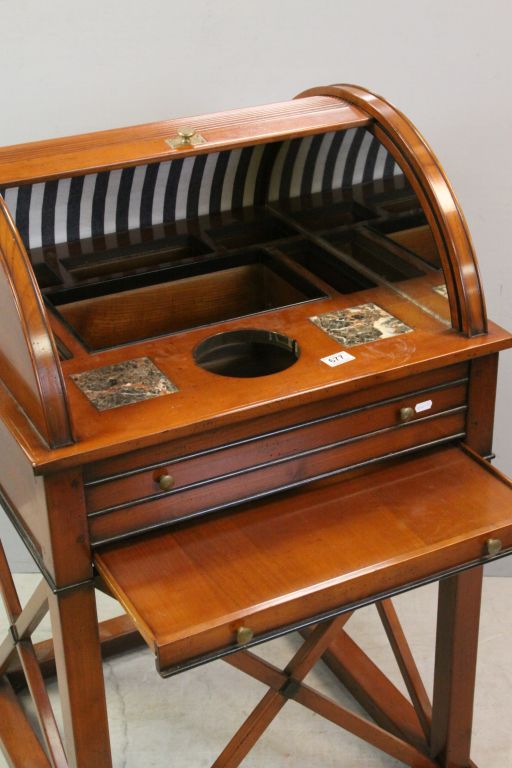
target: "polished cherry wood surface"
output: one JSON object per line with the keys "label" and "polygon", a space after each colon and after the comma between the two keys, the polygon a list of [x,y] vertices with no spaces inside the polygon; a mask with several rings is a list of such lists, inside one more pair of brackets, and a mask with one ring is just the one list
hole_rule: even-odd
{"label": "polished cherry wood surface", "polygon": [[[512,346],[512,336],[487,320],[475,258],[462,213],[436,157],[407,119],[383,99],[355,86],[329,86],[285,103],[0,149],[0,187],[30,184],[305,137],[300,162],[326,133],[364,126],[347,155],[367,180],[357,186],[286,199],[143,229],[26,250],[4,203],[0,202],[0,289],[5,321],[0,332],[1,498],[46,579],[20,613],[7,566],[0,568],[0,585],[11,606],[12,629],[0,644],[0,740],[11,764],[79,768],[112,768],[101,655],[137,645],[139,636],[126,616],[99,628],[94,601],[95,585],[116,595],[154,651],[163,674],[222,652],[240,670],[271,688],[214,764],[235,768],[289,697],[413,767],[475,768],[469,757],[482,562],[512,550],[511,485],[482,458],[491,455],[498,352]],[[275,375],[245,378],[216,375],[194,364],[194,349],[213,334],[251,328],[294,338],[301,350],[297,363]],[[72,379],[72,375],[146,356],[179,387],[176,393],[99,412]],[[388,594],[441,577],[434,697],[432,708]],[[333,368],[321,360],[345,348],[311,322],[312,316],[373,302],[413,330],[349,348],[355,359]],[[379,612],[411,700],[405,698],[342,630],[349,614],[327,619],[363,601],[379,601]],[[238,629],[249,628],[257,640],[313,622],[317,625],[284,671],[240,649]],[[321,655],[377,724],[349,712],[303,683],[304,674]],[[42,752],[12,690],[27,680],[47,745],[48,757]],[[56,669],[63,708],[64,755],[42,677]],[[206,136],[206,144],[173,150],[166,142],[186,122]],[[53,186],[28,214],[41,210],[41,231],[54,231]],[[49,607],[54,643],[32,646],[31,634]],[[388,174],[397,172],[385,149],[406,174],[367,181],[382,149]],[[207,512],[211,515],[193,521],[182,518]],[[173,474],[172,482],[161,484],[161,474]],[[151,525],[162,530],[141,535]]]}
{"label": "polished cherry wood surface", "polygon": [[173,531],[104,549],[96,554],[96,567],[155,652],[161,669],[223,647],[236,648],[236,628],[242,624],[252,627],[255,635],[414,581],[484,557],[486,538],[501,538],[504,548],[512,547],[512,485],[457,448],[446,448],[399,461],[358,478],[285,495],[238,510],[236,515],[225,515]]}
{"label": "polished cherry wood surface", "polygon": [[11,761],[10,765],[21,768],[21,766],[31,766],[31,768],[52,768],[50,761],[39,741],[27,716],[9,682],[4,677],[0,682],[0,713],[2,725],[0,741],[5,754],[16,757],[17,763]]}
{"label": "polished cherry wood surface", "polygon": [[[85,367],[83,358],[63,361],[64,377],[101,365],[109,365],[131,358],[147,356],[180,388],[180,392],[122,408],[99,413],[71,381],[68,386],[68,396],[78,439],[78,443],[53,451],[45,450],[28,429],[22,430],[20,420],[14,427],[30,460],[42,472],[96,461],[152,445],[156,446],[172,439],[189,440],[206,430],[228,428],[233,424],[277,414],[284,409],[306,406],[324,398],[349,396],[361,389],[370,390],[371,386],[426,372],[432,369],[469,360],[481,355],[506,349],[511,344],[509,334],[491,323],[489,334],[469,339],[439,327],[434,320],[411,308],[399,314],[416,327],[415,333],[383,340],[377,345],[365,345],[357,348],[357,362],[332,369],[320,362],[320,358],[338,351],[339,347],[308,320],[312,310],[305,305],[252,317],[250,327],[286,332],[292,324],[303,340],[304,351],[296,365],[276,376],[264,377],[240,388],[239,380],[217,376],[190,364],[191,351],[203,339],[223,329],[221,324],[161,339],[130,345],[129,356],[125,347],[90,356]],[[398,312],[392,298],[381,293],[379,303],[390,311]],[[247,319],[230,321],[229,330],[248,327]],[[315,302],[315,311],[330,309],[334,303]]]}
{"label": "polished cherry wood surface", "polygon": [[[206,430],[231,428],[232,424],[267,417],[284,409],[305,406],[322,397],[345,396],[357,390],[497,351],[510,345],[508,334],[491,325],[488,334],[474,335],[485,329],[482,301],[478,321],[475,296],[480,295],[474,258],[451,190],[441,199],[447,183],[428,149],[406,120],[386,103],[360,89],[345,86],[346,99],[358,104],[350,106],[337,85],[325,96],[304,97],[286,104],[213,117],[205,122],[231,135],[233,147],[243,133],[248,144],[256,142],[251,132],[259,120],[274,126],[274,140],[291,135],[281,126],[279,114],[294,123],[296,136],[309,131],[317,133],[333,127],[314,122],[325,119],[337,121],[336,128],[369,123],[399,134],[404,123],[408,140],[395,138],[394,150],[407,154],[405,171],[414,164],[414,177],[409,180],[423,206],[445,268],[450,304],[432,291],[434,274],[405,281],[403,287],[416,300],[425,301],[434,314],[423,313],[415,304],[382,285],[352,294],[331,293],[332,297],[229,322],[229,330],[247,327],[264,328],[299,337],[303,352],[297,364],[277,377],[262,377],[251,387],[213,375],[191,364],[192,350],[208,336],[226,329],[224,322],[215,322],[207,327],[137,342],[125,347],[85,355],[68,329],[63,338],[75,356],[59,363],[49,334],[53,357],[49,366],[36,367],[35,385],[40,388],[48,381],[60,385],[43,402],[59,433],[47,441],[53,445],[71,442],[71,430],[68,413],[72,413],[74,442],[56,451],[48,451],[32,432],[30,424],[20,433],[21,419],[14,425],[6,415],[6,424],[19,438],[31,464],[42,472],[97,461],[176,439],[189,440]],[[99,414],[69,378],[72,374],[147,354],[179,387],[179,393]],[[309,322],[310,315],[354,305],[358,301],[374,301],[413,327],[414,333],[357,348],[357,361],[340,369],[327,369],[319,360],[339,347]],[[128,148],[132,137],[142,135],[146,127],[33,145],[26,150],[24,162],[40,163],[42,179],[65,174],[66,164],[79,156],[87,164],[96,151],[96,167],[106,168],[116,165],[109,153],[124,152],[126,166],[135,161]],[[92,299],[102,311],[92,317],[85,311],[78,324],[100,344],[112,341],[112,325],[117,318],[133,327],[138,307],[119,312],[103,318],[113,299]],[[21,149],[6,149],[2,167],[13,164],[21,174]],[[456,326],[471,339],[447,329],[442,320],[450,308]],[[150,303],[155,292],[162,295],[161,310],[165,312],[165,289],[144,289]],[[24,314],[28,326],[26,347],[39,328]],[[148,128],[148,139],[167,130],[167,123]],[[184,151],[195,154],[215,148],[214,142]],[[83,305],[62,308],[72,319]],[[450,211],[438,211],[445,197]],[[100,325],[99,337],[95,339],[94,322]],[[52,317],[51,326],[58,329],[58,321]],[[418,251],[425,247],[422,234]],[[311,221],[303,211],[301,221]],[[43,164],[46,157],[53,170]],[[423,187],[417,180],[424,177]]]}
{"label": "polished cherry wood surface", "polygon": [[[286,138],[292,138],[319,132],[367,125],[371,120],[365,112],[335,97],[313,97],[299,102],[282,102],[263,106],[146,124],[137,126],[0,148],[0,185],[11,185],[38,181],[157,161],[164,161],[175,157],[233,148]],[[181,127],[190,125],[208,140],[206,145],[174,150],[166,143],[166,139],[174,138]]]}
{"label": "polished cherry wood surface", "polygon": [[304,424],[334,414],[372,407],[393,399],[438,388],[468,384],[470,364],[463,363],[428,371],[424,373],[377,385],[368,390],[358,389],[351,393],[327,398],[296,407],[288,408],[245,422],[229,424],[220,431],[215,429],[194,435],[187,439],[174,441],[147,449],[141,449],[122,456],[103,460],[87,467],[85,481],[88,494],[96,481],[119,479],[123,474],[152,467],[165,466],[168,461],[206,451],[225,447],[229,444],[242,441],[247,434],[258,435],[267,434]]}
{"label": "polished cherry wood surface", "polygon": [[42,438],[46,446],[58,447],[72,442],[72,433],[64,385],[53,334],[50,329],[43,303],[27,254],[4,202],[0,196],[0,297],[2,312],[2,322],[0,326],[0,355],[2,380],[15,397]]}
{"label": "polished cherry wood surface", "polygon": [[[232,506],[238,502],[263,496],[283,488],[295,487],[316,479],[336,475],[392,455],[406,454],[421,447],[464,437],[465,411],[463,407],[449,412],[410,424],[382,430],[326,445],[262,464],[253,466],[247,471],[231,475],[227,472],[219,477],[191,484],[168,494],[160,494],[154,498],[140,499],[134,498],[130,502],[89,514],[89,528],[92,542],[97,544],[122,536],[200,514],[211,513],[224,507]],[[176,471],[177,483],[181,480],[179,466]]]}
{"label": "polished cherry wood surface", "polygon": [[[176,491],[198,482],[218,478],[235,471],[246,471],[251,468],[282,460],[332,444],[352,441],[357,438],[369,439],[374,431],[387,430],[420,422],[426,441],[440,435],[439,427],[430,427],[424,420],[440,414],[459,409],[458,429],[464,431],[465,425],[465,408],[467,397],[467,381],[460,380],[455,383],[431,390],[412,390],[413,394],[398,396],[387,402],[354,410],[344,409],[331,415],[328,410],[321,419],[279,432],[270,433],[267,437],[263,435],[254,440],[223,447],[204,455],[192,456],[177,460],[102,482],[92,481],[86,487],[88,509],[93,512],[134,500],[160,495],[159,478],[167,472],[172,474],[174,482],[171,489]],[[432,402],[427,411],[415,413],[408,422],[402,422],[400,416],[402,408],[413,408],[417,403]],[[393,447],[393,437],[388,431],[389,453]],[[373,432],[367,432],[369,421]]]}

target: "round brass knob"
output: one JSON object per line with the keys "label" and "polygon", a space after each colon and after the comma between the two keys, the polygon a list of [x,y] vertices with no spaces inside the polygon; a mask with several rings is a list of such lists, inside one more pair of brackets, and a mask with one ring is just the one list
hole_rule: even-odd
{"label": "round brass knob", "polygon": [[178,134],[185,144],[189,144],[196,133],[195,129],[185,126],[178,129]]}
{"label": "round brass knob", "polygon": [[414,416],[415,412],[413,408],[409,406],[408,407],[404,407],[400,408],[399,415],[401,421],[404,422],[410,421]]}
{"label": "round brass knob", "polygon": [[493,556],[499,554],[502,549],[502,540],[495,538],[488,538],[485,543],[486,552],[489,556]]}
{"label": "round brass knob", "polygon": [[169,474],[162,474],[157,481],[159,486],[162,491],[167,491],[171,489],[175,484],[175,480],[173,476]]}
{"label": "round brass knob", "polygon": [[253,639],[254,633],[252,629],[248,627],[240,626],[237,630],[236,636],[238,645],[242,645],[249,642]]}

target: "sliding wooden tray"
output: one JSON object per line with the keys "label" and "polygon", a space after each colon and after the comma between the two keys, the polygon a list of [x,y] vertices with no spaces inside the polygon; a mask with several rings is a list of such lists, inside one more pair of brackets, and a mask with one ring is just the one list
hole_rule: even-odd
{"label": "sliding wooden tray", "polygon": [[503,549],[512,548],[512,485],[486,462],[460,447],[450,446],[384,465],[368,473],[329,484],[321,484],[239,508],[236,514],[215,516],[207,520],[108,547],[96,553],[96,566],[104,581],[132,618],[156,656],[157,668],[163,676],[239,649],[241,638],[254,644],[364,603],[486,560],[493,551],[493,539],[500,539]]}

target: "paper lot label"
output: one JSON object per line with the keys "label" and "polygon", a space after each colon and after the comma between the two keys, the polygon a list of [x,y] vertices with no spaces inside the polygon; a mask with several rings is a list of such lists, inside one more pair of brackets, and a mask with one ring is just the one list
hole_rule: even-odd
{"label": "paper lot label", "polygon": [[345,351],[341,351],[339,352],[320,359],[322,362],[331,367],[334,367],[356,359],[354,356]]}

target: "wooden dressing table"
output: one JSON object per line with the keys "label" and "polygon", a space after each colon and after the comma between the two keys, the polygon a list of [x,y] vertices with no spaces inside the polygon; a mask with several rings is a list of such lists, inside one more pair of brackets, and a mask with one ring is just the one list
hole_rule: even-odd
{"label": "wooden dressing table", "polygon": [[[498,352],[512,346],[510,334],[488,321],[470,236],[453,192],[430,148],[405,116],[383,99],[357,86],[331,86],[310,90],[289,102],[0,149],[0,381],[1,502],[42,572],[42,581],[22,611],[4,555],[0,559],[0,579],[11,628],[0,647],[0,742],[11,766],[107,768],[111,762],[101,658],[147,642],[164,677],[219,657],[269,686],[269,692],[213,765],[237,766],[290,697],[412,767],[468,768],[483,563],[512,552],[512,491],[510,481],[490,465]],[[440,583],[434,693],[431,705],[390,599],[396,594],[437,579]],[[375,602],[409,692],[410,702],[382,674],[343,629],[352,611]],[[302,683],[308,670],[322,657],[371,717],[360,718]],[[250,648],[275,637],[299,629],[305,643],[284,671],[262,660]],[[98,626],[94,589],[116,596],[127,614]],[[64,716],[64,740],[59,734],[43,681],[56,671]],[[31,691],[43,736],[39,741],[15,694],[25,684]],[[49,609],[54,641],[33,645],[31,635]]]}

